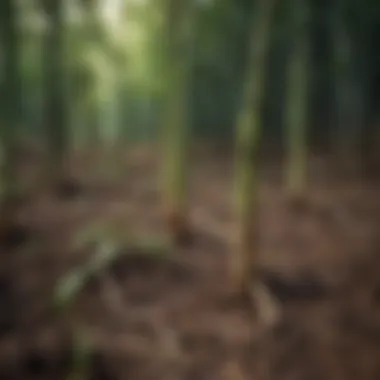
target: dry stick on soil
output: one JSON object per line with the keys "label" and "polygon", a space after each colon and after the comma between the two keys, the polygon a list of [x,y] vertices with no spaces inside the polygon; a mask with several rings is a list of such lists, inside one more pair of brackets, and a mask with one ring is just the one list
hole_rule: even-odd
{"label": "dry stick on soil", "polygon": [[[68,273],[58,285],[55,295],[55,303],[63,312],[67,311],[69,305],[88,282],[90,278],[97,275],[103,271],[119,257],[122,251],[120,244],[107,241],[103,241],[98,245],[96,254],[83,266],[75,269]],[[73,337],[73,366],[68,379],[71,380],[83,379],[88,378],[91,364],[90,360],[93,350],[92,344],[88,334],[82,328],[74,327],[72,331]],[[159,253],[167,254],[169,251],[167,246],[160,246],[155,242],[144,240],[130,245],[129,247],[134,247],[142,252],[150,252],[155,251]],[[87,237],[91,242],[91,233]],[[83,238],[79,240],[83,245]],[[94,228],[93,233],[99,230]]]}
{"label": "dry stick on soil", "polygon": [[292,45],[288,60],[287,86],[288,100],[286,115],[288,146],[288,152],[286,175],[286,182],[287,190],[291,200],[296,202],[303,198],[306,179],[306,164],[307,160],[306,153],[307,140],[306,135],[307,111],[307,69],[308,51],[307,47],[308,41],[308,7],[307,0],[294,0],[294,5],[291,12],[294,19],[290,28]]}
{"label": "dry stick on soil", "polygon": [[164,8],[166,15],[166,23],[165,27],[167,44],[165,54],[166,58],[164,70],[167,81],[164,116],[163,153],[163,171],[162,175],[163,183],[163,204],[169,231],[175,241],[180,243],[185,242],[189,239],[190,231],[187,206],[187,164],[188,158],[190,126],[188,109],[189,99],[188,101],[191,66],[191,53],[193,13],[193,0],[163,0]]}
{"label": "dry stick on soil", "polygon": [[108,268],[116,260],[122,255],[127,254],[132,251],[136,251],[142,254],[152,255],[152,257],[165,257],[169,255],[171,251],[170,247],[166,242],[162,242],[145,239],[138,240],[132,239],[126,242],[115,241],[109,239],[105,239],[96,244],[96,251],[89,261],[82,266],[69,271],[58,284],[56,289],[54,301],[59,308],[64,309],[70,304],[87,283],[92,278]]}
{"label": "dry stick on soil", "polygon": [[254,21],[251,36],[250,56],[244,97],[237,125],[236,164],[235,185],[236,189],[235,200],[237,217],[236,224],[236,233],[231,262],[232,282],[233,292],[238,295],[250,295],[252,269],[255,276],[257,242],[254,238],[257,218],[253,213],[256,209],[257,185],[256,173],[258,141],[261,118],[261,112],[263,101],[266,59],[270,38],[270,26],[275,7],[275,0],[260,0],[254,14],[258,16]]}

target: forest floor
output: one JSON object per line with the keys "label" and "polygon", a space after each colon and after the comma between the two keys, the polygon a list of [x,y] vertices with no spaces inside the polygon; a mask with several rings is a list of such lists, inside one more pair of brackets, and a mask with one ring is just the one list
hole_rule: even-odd
{"label": "forest floor", "polygon": [[[210,149],[195,153],[191,172],[190,213],[194,236],[191,246],[176,250],[170,259],[157,259],[130,254],[119,258],[111,267],[88,285],[65,315],[59,315],[52,307],[54,287],[61,275],[89,256],[70,249],[70,242],[77,231],[98,218],[113,221],[131,235],[156,236],[164,231],[157,188],[158,160],[148,148],[133,151],[117,177],[101,183],[88,179],[90,172],[77,163],[73,166],[88,189],[72,199],[59,199],[39,193],[20,211],[20,220],[32,230],[31,239],[16,247],[2,247],[1,256],[0,379],[63,379],[70,371],[71,328],[75,326],[88,333],[93,343],[92,379],[177,380],[245,380],[359,380],[380,379],[380,186],[366,183],[353,175],[339,176],[328,174],[332,163],[325,158],[311,158],[307,192],[308,206],[295,212],[287,202],[281,187],[281,169],[278,163],[267,164],[260,172],[261,181],[259,194],[260,242],[258,259],[261,277],[281,305],[280,319],[271,327],[257,323],[244,302],[230,302],[226,267],[231,253],[229,238],[233,230],[232,189],[233,166],[230,154]],[[9,282],[12,296],[5,294]]]}

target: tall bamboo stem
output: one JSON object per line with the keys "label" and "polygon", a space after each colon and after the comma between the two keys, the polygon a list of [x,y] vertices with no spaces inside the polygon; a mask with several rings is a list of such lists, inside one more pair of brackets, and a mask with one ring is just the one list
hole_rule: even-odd
{"label": "tall bamboo stem", "polygon": [[250,39],[250,48],[248,66],[246,76],[244,96],[238,118],[236,129],[236,156],[235,183],[236,227],[236,250],[233,254],[231,264],[233,288],[237,293],[245,292],[249,285],[251,270],[254,269],[256,252],[255,225],[256,218],[254,214],[257,198],[257,180],[256,176],[257,162],[257,154],[261,124],[261,110],[263,105],[266,71],[266,59],[270,41],[270,28],[275,6],[275,0],[259,0],[258,9],[254,9],[255,16]]}
{"label": "tall bamboo stem", "polygon": [[189,148],[190,129],[189,108],[189,88],[191,69],[192,16],[194,4],[192,0],[168,0],[165,2],[166,8],[166,28],[167,36],[165,74],[166,80],[166,91],[164,117],[163,153],[163,198],[165,211],[169,228],[174,240],[182,240],[189,231],[187,208],[187,180],[188,172],[187,167]]}
{"label": "tall bamboo stem", "polygon": [[20,57],[20,38],[17,21],[18,17],[15,1],[10,0],[4,0],[0,2],[0,28],[1,46],[4,54],[3,90],[2,107],[0,136],[1,138],[1,163],[0,170],[1,206],[0,208],[1,228],[3,232],[3,227],[7,228],[13,221],[16,208],[18,191],[16,146],[21,120],[21,108]]}
{"label": "tall bamboo stem", "polygon": [[287,84],[287,108],[286,115],[288,154],[287,160],[286,181],[287,189],[291,197],[298,197],[302,195],[305,189],[307,169],[307,127],[308,85],[308,35],[309,31],[308,24],[308,7],[307,0],[294,0],[294,5],[292,9],[292,13],[293,17],[291,29],[291,47],[288,61]]}
{"label": "tall bamboo stem", "polygon": [[45,34],[44,55],[45,105],[45,127],[47,132],[50,157],[48,172],[48,181],[54,187],[58,185],[65,175],[68,141],[68,113],[66,101],[65,72],[65,43],[64,26],[64,0],[44,0],[44,8],[48,18],[47,29]]}

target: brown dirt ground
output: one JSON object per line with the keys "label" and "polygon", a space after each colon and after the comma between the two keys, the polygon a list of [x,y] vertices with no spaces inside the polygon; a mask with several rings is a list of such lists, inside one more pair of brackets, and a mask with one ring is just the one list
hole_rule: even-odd
{"label": "brown dirt ground", "polygon": [[51,308],[53,290],[58,278],[74,265],[84,260],[86,256],[70,249],[70,239],[83,225],[97,218],[112,220],[130,234],[156,235],[163,232],[157,188],[158,159],[147,149],[139,149],[130,153],[128,164],[120,166],[108,182],[91,180],[90,171],[76,161],[73,167],[87,187],[87,192],[68,201],[41,194],[35,195],[20,213],[20,220],[32,230],[31,239],[19,246],[1,249],[1,300],[0,379],[62,379],[68,374],[71,348],[71,331],[74,326],[88,332],[94,345],[91,379],[162,379],[211,380],[215,379],[322,380],[380,380],[380,246],[379,242],[380,208],[379,186],[366,183],[353,175],[335,176],[330,161],[317,157],[311,158],[307,208],[297,212],[291,210],[281,189],[280,165],[272,162],[260,170],[261,183],[259,200],[260,244],[258,259],[261,277],[282,306],[281,318],[274,326],[266,327],[256,323],[244,302],[231,302],[228,296],[227,263],[231,252],[229,239],[233,227],[232,202],[232,156],[224,150],[198,148],[191,171],[190,214],[195,236],[192,245],[176,251],[173,260],[156,260],[130,254],[119,259],[104,273],[92,280],[66,315],[59,315]]}

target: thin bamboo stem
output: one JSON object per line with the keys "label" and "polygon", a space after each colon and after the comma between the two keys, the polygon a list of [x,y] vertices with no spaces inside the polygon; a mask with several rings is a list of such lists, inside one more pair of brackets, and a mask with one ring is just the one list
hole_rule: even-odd
{"label": "thin bamboo stem", "polygon": [[255,249],[257,248],[255,239],[256,221],[255,211],[257,199],[257,180],[256,176],[257,162],[257,153],[261,123],[261,111],[263,103],[266,72],[266,59],[270,41],[271,22],[275,6],[275,0],[261,0],[258,4],[258,9],[254,9],[255,15],[250,40],[250,50],[245,91],[236,127],[236,156],[235,179],[236,231],[236,250],[231,259],[231,264],[233,288],[237,293],[248,292],[251,272],[255,265]]}

